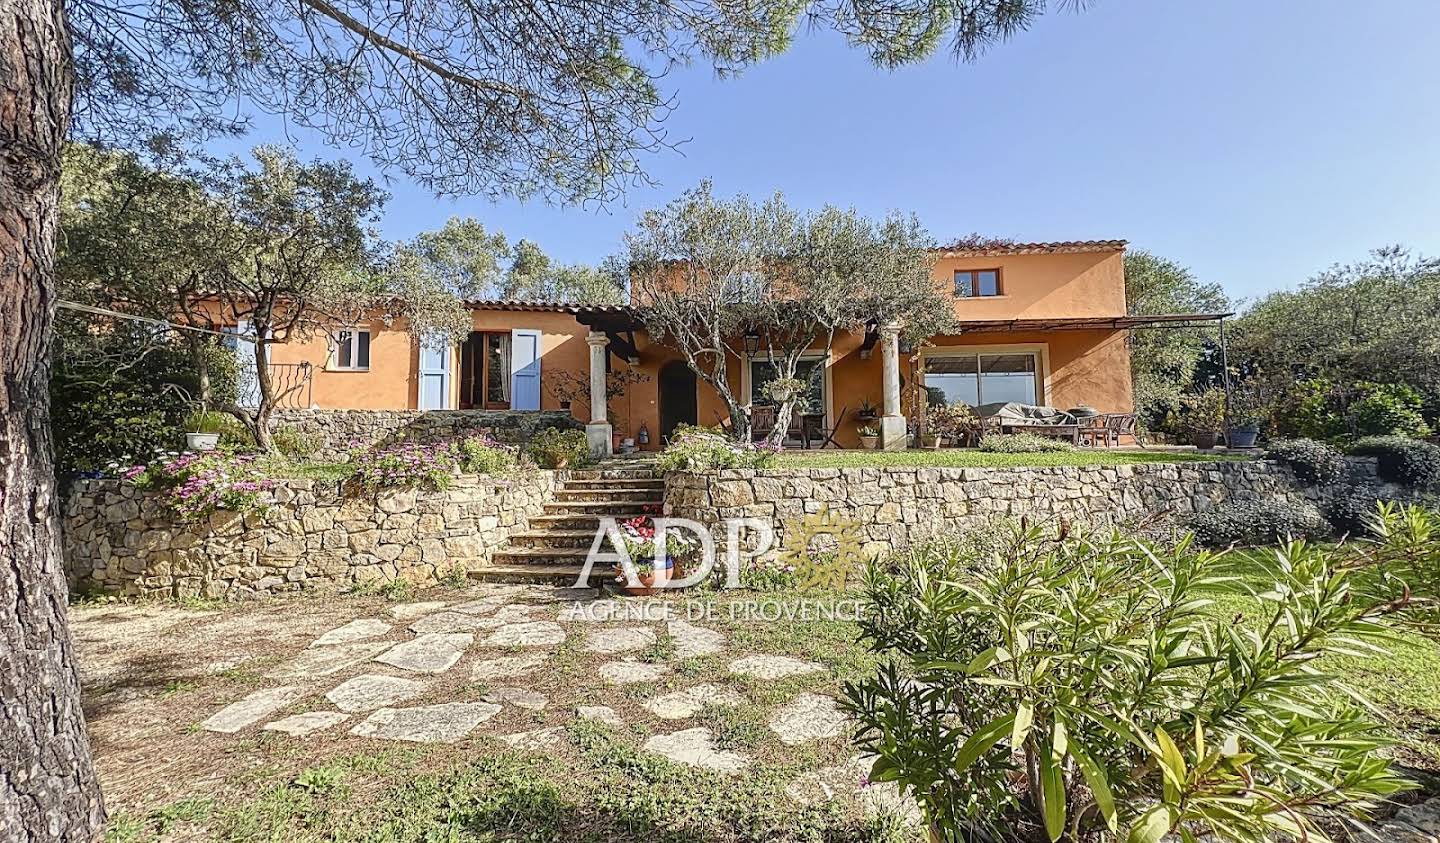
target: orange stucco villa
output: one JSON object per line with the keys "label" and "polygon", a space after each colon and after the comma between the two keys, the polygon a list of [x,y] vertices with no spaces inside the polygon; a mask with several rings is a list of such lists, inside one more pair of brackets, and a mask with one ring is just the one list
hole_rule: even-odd
{"label": "orange stucco villa", "polygon": [[[876,409],[887,447],[904,446],[904,415],[910,412],[905,385],[918,382],[933,393],[938,387],[950,402],[1016,401],[1065,408],[1087,405],[1103,412],[1131,412],[1133,406],[1127,335],[1134,328],[1192,321],[1199,316],[1128,317],[1126,311],[1123,240],[1010,244],[998,248],[941,250],[935,268],[937,282],[953,292],[960,333],[934,337],[919,350],[902,349],[888,325],[838,337],[830,351],[819,350],[801,365],[824,367],[810,405],[842,447],[857,447],[858,410],[863,403]],[[715,424],[726,414],[720,398],[692,374],[678,353],[652,341],[634,308],[512,301],[473,301],[473,334],[458,348],[423,349],[401,326],[359,325],[336,336],[272,347],[272,366],[310,363],[304,400],[314,408],[568,410],[588,426],[593,447],[624,437],[654,450],[677,422]],[[769,363],[747,359],[738,342],[728,371],[740,400],[757,394]],[[626,382],[604,407],[590,399],[589,384],[605,383],[606,371]]]}

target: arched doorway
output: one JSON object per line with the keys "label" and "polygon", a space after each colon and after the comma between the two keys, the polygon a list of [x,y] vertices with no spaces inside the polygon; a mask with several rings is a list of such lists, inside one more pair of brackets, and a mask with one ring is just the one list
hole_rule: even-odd
{"label": "arched doorway", "polygon": [[658,388],[660,407],[661,437],[668,437],[680,423],[697,425],[697,376],[684,361],[672,360],[661,367],[658,377]]}

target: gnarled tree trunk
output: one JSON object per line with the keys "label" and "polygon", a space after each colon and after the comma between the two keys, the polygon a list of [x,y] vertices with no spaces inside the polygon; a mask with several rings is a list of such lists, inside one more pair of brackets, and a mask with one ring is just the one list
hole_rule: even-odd
{"label": "gnarled tree trunk", "polygon": [[78,678],[66,615],[66,585],[61,567],[49,414],[50,342],[55,303],[54,258],[61,149],[67,130],[72,89],[71,55],[60,0],[0,0],[0,841],[90,841],[97,837],[105,815],[85,733]]}

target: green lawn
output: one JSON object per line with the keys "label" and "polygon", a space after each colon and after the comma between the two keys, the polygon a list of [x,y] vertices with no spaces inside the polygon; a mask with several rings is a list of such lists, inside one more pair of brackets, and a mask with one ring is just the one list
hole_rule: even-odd
{"label": "green lawn", "polygon": [[[1401,745],[1397,756],[1402,762],[1432,770],[1440,769],[1440,740],[1433,727],[1440,719],[1440,642],[1398,624],[1392,624],[1393,638],[1387,643],[1387,656],[1370,658],[1333,654],[1316,663],[1320,668],[1333,673],[1379,708]],[[1228,596],[1216,602],[1213,609],[1217,616],[1231,618],[1242,615],[1247,626],[1261,623],[1261,602],[1242,596]],[[1271,583],[1255,578],[1248,581],[1252,587],[1262,591],[1271,587]],[[1263,553],[1269,551],[1253,550],[1244,553]]]}
{"label": "green lawn", "polygon": [[896,451],[788,451],[781,454],[776,464],[780,467],[823,467],[846,468],[873,467],[1043,467],[1066,466],[1106,466],[1151,463],[1183,463],[1246,459],[1241,456],[1165,451],[1111,450],[1085,450],[1027,454],[993,453],[967,449],[922,450]]}

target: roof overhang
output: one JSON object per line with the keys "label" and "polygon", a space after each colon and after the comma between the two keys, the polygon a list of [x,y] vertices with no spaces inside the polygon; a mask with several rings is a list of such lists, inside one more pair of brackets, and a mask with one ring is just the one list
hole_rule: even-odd
{"label": "roof overhang", "polygon": [[1083,317],[994,320],[962,320],[957,323],[959,333],[1004,333],[1073,330],[1116,330],[1170,328],[1175,329],[1208,327],[1234,315],[1233,311],[1228,313],[1133,315],[1110,317]]}
{"label": "roof overhang", "polygon": [[1123,251],[1127,245],[1127,240],[1086,240],[1082,241],[1064,241],[1017,243],[996,242],[992,245],[972,246],[957,244],[943,246],[936,250],[941,258],[1020,255],[1057,254],[1070,254]]}

